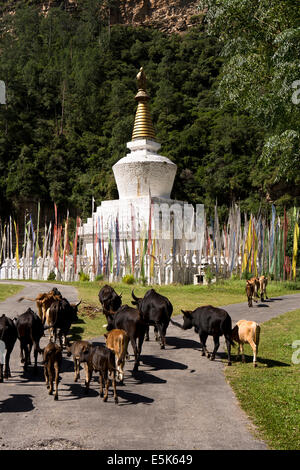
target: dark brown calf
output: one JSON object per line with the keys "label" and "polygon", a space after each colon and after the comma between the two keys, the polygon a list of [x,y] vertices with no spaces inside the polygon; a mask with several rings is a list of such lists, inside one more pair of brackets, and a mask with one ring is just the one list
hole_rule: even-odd
{"label": "dark brown calf", "polygon": [[[100,397],[102,397],[104,402],[106,402],[108,398],[109,382],[108,374],[110,374],[114,391],[114,399],[116,404],[118,403],[118,399],[116,389],[116,378],[115,359],[115,355],[113,351],[104,346],[93,346],[91,345],[88,350],[80,354],[80,362],[86,362],[88,367],[89,374],[88,379],[85,384],[86,386],[85,393],[88,393],[90,381],[92,376],[92,371],[99,371]],[[103,380],[105,383],[105,392],[103,397]]]}
{"label": "dark brown calf", "polygon": [[53,391],[53,380],[55,375],[55,391],[54,400],[58,400],[58,389],[59,375],[62,359],[62,348],[55,344],[51,342],[44,348],[43,354],[44,374],[45,378],[47,387],[49,390],[49,395],[52,395]]}

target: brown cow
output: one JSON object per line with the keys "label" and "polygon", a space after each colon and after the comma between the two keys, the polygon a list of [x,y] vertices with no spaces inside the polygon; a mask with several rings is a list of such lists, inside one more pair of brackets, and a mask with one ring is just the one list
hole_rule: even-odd
{"label": "brown cow", "polygon": [[113,350],[115,354],[117,374],[117,378],[122,385],[124,380],[124,375],[125,357],[126,359],[129,337],[125,331],[121,329],[114,329],[104,335],[106,339],[106,345],[109,349]]}
{"label": "brown cow", "polygon": [[262,303],[264,300],[264,295],[266,299],[268,299],[266,289],[267,283],[268,285],[268,280],[266,276],[261,276],[259,277],[260,293],[260,298]]}
{"label": "brown cow", "polygon": [[246,293],[248,300],[248,307],[253,307],[252,298],[253,300],[254,292],[254,285],[252,282],[251,284],[249,280],[246,283]]}
{"label": "brown cow", "polygon": [[238,343],[239,347],[239,352],[242,356],[242,361],[244,364],[245,360],[243,345],[246,343],[250,344],[253,352],[253,363],[255,368],[257,366],[256,361],[258,350],[259,341],[260,335],[260,328],[259,324],[253,321],[239,320],[235,326],[232,330],[232,340]]}
{"label": "brown cow", "polygon": [[252,277],[248,282],[253,285],[254,289],[254,292],[253,299],[256,303],[258,301],[257,299],[259,298],[258,291],[260,287],[259,278],[257,277]]}
{"label": "brown cow", "polygon": [[58,400],[58,389],[59,375],[62,359],[62,350],[59,346],[55,344],[50,342],[44,349],[43,354],[44,374],[46,382],[47,387],[49,390],[49,395],[52,395],[53,391],[53,380],[55,375],[55,391],[54,400]]}
{"label": "brown cow", "polygon": [[62,296],[58,289],[54,287],[53,289],[46,293],[42,293],[38,294],[36,298],[32,298],[24,297],[19,298],[18,301],[19,302],[25,299],[26,300],[35,301],[37,306],[38,312],[38,314],[44,325],[46,317],[46,312],[53,302],[62,298]]}
{"label": "brown cow", "polygon": [[[67,347],[67,355],[68,357],[73,356],[74,366],[74,382],[77,382],[78,379],[80,379],[80,353],[83,352],[87,351],[89,347],[92,344],[87,341],[84,341],[80,340],[75,342],[71,345]],[[89,376],[88,375],[87,363],[84,363],[84,367],[86,375],[86,380],[87,382]]]}

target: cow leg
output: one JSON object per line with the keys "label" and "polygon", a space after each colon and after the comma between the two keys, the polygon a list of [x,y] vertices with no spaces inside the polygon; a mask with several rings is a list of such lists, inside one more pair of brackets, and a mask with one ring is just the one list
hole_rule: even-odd
{"label": "cow leg", "polygon": [[55,393],[54,400],[58,400],[58,391],[59,375],[59,365],[57,361],[56,360],[54,364],[55,374]]}
{"label": "cow leg", "polygon": [[215,335],[213,336],[214,344],[214,348],[210,358],[210,360],[214,360],[215,359],[215,355],[218,349],[220,344],[219,339],[219,335]]}
{"label": "cow leg", "polygon": [[136,341],[134,337],[130,338],[130,339],[132,346],[134,354],[135,360],[134,369],[133,367],[133,372],[134,372],[138,370],[139,362],[138,350],[137,348]]}
{"label": "cow leg", "polygon": [[44,377],[46,382],[47,390],[49,387],[49,380],[48,371],[48,367],[45,363],[44,368]]}
{"label": "cow leg", "polygon": [[21,341],[20,344],[20,361],[22,365],[25,361],[25,352],[24,347]]}
{"label": "cow leg", "polygon": [[226,345],[227,349],[228,363],[227,365],[230,366],[232,365],[231,360],[231,346],[230,339],[225,337]]}
{"label": "cow leg", "polygon": [[149,328],[151,327],[147,326],[146,328],[145,337],[145,341],[149,341],[150,337],[149,339]]}
{"label": "cow leg", "polygon": [[25,345],[24,350],[25,355],[25,359],[23,368],[24,372],[27,371],[28,367],[28,366],[30,363],[30,351],[28,345]]}
{"label": "cow leg", "polygon": [[99,372],[99,376],[100,392],[100,397],[103,397],[103,377],[101,372]]}
{"label": "cow leg", "polygon": [[156,324],[154,327],[155,341],[159,341],[159,335],[158,330]]}
{"label": "cow leg", "polygon": [[48,394],[51,395],[53,394],[53,371],[51,366],[49,364],[48,368],[49,384],[49,390]]}
{"label": "cow leg", "polygon": [[138,366],[140,362],[140,357],[142,349],[142,347],[144,340],[144,334],[141,334],[138,338]]}
{"label": "cow leg", "polygon": [[252,349],[253,353],[253,363],[254,367],[257,367],[257,361],[256,363],[258,348],[256,344],[255,344],[253,340],[249,340],[249,343]]}
{"label": "cow leg", "polygon": [[9,365],[10,357],[12,350],[11,348],[8,348],[6,352],[5,361],[5,367],[4,374],[4,378],[7,379],[12,376],[11,375],[11,374]]}
{"label": "cow leg", "polygon": [[163,325],[156,323],[156,325],[155,325],[159,333],[160,344],[160,348],[163,349],[165,349],[165,333]]}
{"label": "cow leg", "polygon": [[32,345],[31,343],[28,347],[28,352],[29,350],[28,357],[28,365],[31,365],[31,357]]}
{"label": "cow leg", "polygon": [[115,371],[112,371],[113,375],[112,381],[114,396],[115,403],[118,404],[118,400],[116,386],[116,382]]}
{"label": "cow leg", "polygon": [[37,374],[37,366],[38,350],[36,346],[34,348],[34,374]]}
{"label": "cow leg", "polygon": [[91,367],[86,363],[84,363],[85,371],[86,375],[85,382],[85,394],[88,394],[89,390],[89,385],[91,380],[92,374],[92,367]]}
{"label": "cow leg", "polygon": [[0,363],[0,383],[3,383],[4,378],[3,375],[3,365],[4,364]]}
{"label": "cow leg", "polygon": [[206,346],[206,342],[208,335],[207,333],[199,333],[200,341],[200,342],[202,345],[202,356],[206,356],[205,355],[209,358],[210,356],[209,352],[207,350]]}
{"label": "cow leg", "polygon": [[74,378],[74,382],[77,382],[80,377],[80,366],[79,359],[75,357],[74,358],[74,373],[75,371]]}

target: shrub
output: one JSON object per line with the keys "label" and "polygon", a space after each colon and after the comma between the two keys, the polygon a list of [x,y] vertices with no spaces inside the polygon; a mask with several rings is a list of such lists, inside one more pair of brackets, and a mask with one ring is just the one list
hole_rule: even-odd
{"label": "shrub", "polygon": [[101,275],[98,275],[95,277],[95,281],[103,281],[104,277],[104,275],[103,274],[99,274]]}
{"label": "shrub", "polygon": [[48,281],[52,281],[56,280],[56,275],[54,271],[51,271],[48,276],[47,279]]}
{"label": "shrub", "polygon": [[215,276],[210,266],[207,266],[204,271],[205,271],[205,278],[207,282],[208,285],[210,285]]}
{"label": "shrub", "polygon": [[89,275],[85,273],[82,271],[79,272],[79,277],[80,281],[88,281],[90,280]]}
{"label": "shrub", "polygon": [[130,274],[126,275],[122,278],[122,282],[126,283],[127,284],[133,284],[135,283],[135,279],[133,275],[128,275]]}

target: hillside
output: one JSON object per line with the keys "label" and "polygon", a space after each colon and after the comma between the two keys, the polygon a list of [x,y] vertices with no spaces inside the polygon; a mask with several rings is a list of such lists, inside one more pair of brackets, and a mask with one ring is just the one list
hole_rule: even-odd
{"label": "hillside", "polygon": [[[218,200],[221,220],[230,204],[239,201],[243,210],[257,211],[261,208],[269,209],[271,201],[280,207],[293,205],[299,196],[299,185],[295,184],[298,172],[287,183],[273,178],[274,166],[263,170],[259,157],[263,145],[264,128],[241,109],[238,113],[231,104],[221,108],[216,92],[222,77],[222,43],[214,35],[208,35],[204,25],[188,26],[196,2],[174,1],[165,6],[163,1],[136,2],[130,1],[110,2],[111,8],[105,1],[85,0],[74,2],[45,2],[23,0],[18,2],[0,2],[3,9],[0,42],[0,78],[7,83],[7,105],[0,107],[0,216],[4,221],[10,213],[21,222],[26,208],[33,213],[41,201],[41,218],[52,216],[54,201],[58,206],[60,214],[65,214],[68,208],[72,217],[90,215],[92,196],[98,206],[102,200],[117,198],[117,192],[111,168],[114,163],[126,154],[126,142],[130,141],[135,111],[136,73],[142,65],[148,77],[151,113],[158,141],[162,144],[161,152],[177,164],[178,168],[172,197],[194,203],[204,203],[209,211]],[[171,28],[163,30],[150,26],[156,17],[165,18]],[[169,33],[179,27],[182,17],[186,21],[187,29],[184,34]],[[123,24],[116,24],[116,4]],[[142,26],[131,26],[140,22]]]}

